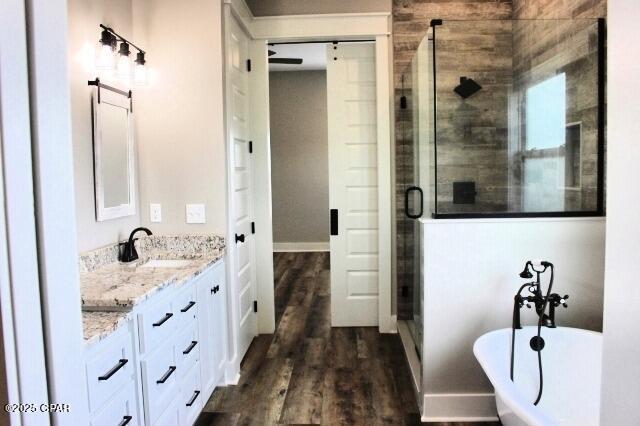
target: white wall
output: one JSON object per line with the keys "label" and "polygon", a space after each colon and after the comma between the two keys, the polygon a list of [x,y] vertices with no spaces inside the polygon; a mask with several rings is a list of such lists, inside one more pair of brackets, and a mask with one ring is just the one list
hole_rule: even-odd
{"label": "white wall", "polygon": [[[475,415],[496,413],[491,386],[473,355],[472,347],[475,340],[488,331],[511,326],[514,295],[523,281],[519,275],[528,259],[546,259],[557,267],[553,291],[563,295],[569,293],[568,309],[558,308],[556,314],[557,325],[600,330],[602,320],[605,224],[604,218],[540,219],[444,220],[423,220],[425,275],[423,370],[424,374],[423,391],[427,394],[471,394],[466,397],[425,399],[425,412],[433,416],[469,414],[470,407],[476,410]],[[522,319],[524,324],[535,323],[535,314],[525,308]],[[487,394],[477,406],[470,403],[476,394]]]}
{"label": "white wall", "polygon": [[273,215],[273,237],[275,243],[286,242],[329,242],[329,177],[328,173],[327,96],[326,71],[297,71],[295,72],[270,72],[270,106]]}
{"label": "white wall", "polygon": [[[140,174],[140,208],[142,223],[156,233],[165,234],[185,233],[189,234],[206,233],[226,234],[226,180],[223,105],[222,6],[220,1],[201,0],[177,1],[167,0],[143,0],[145,6],[140,12],[141,27],[147,29],[145,46],[151,76],[149,86],[140,92],[136,113]],[[186,203],[204,203],[206,210],[206,224],[186,224],[185,207]],[[148,203],[160,203],[162,207],[162,223],[150,223]]]}
{"label": "white wall", "polygon": [[[128,233],[141,222],[138,214],[124,218],[98,222],[95,218],[92,136],[92,125],[90,96],[92,92],[91,87],[87,85],[87,81],[96,77],[93,67],[94,52],[98,45],[100,34],[99,24],[109,25],[124,35],[131,37],[133,31],[132,0],[68,0],[69,56],[69,73],[71,92],[71,115],[74,162],[74,175],[78,250],[82,252],[106,245],[128,237]],[[137,93],[134,100],[137,104]]]}
{"label": "white wall", "polygon": [[637,138],[640,133],[640,103],[637,86],[640,82],[640,32],[637,24],[640,19],[640,3],[636,0],[615,0],[608,3],[608,99],[607,208],[607,225],[603,357],[601,419],[601,425],[640,425],[640,411],[637,406],[640,395],[640,284],[640,191],[638,185],[640,181],[640,145]]}

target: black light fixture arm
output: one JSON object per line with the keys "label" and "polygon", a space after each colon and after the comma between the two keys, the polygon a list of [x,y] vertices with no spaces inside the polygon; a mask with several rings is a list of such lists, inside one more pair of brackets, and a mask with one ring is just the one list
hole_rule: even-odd
{"label": "black light fixture arm", "polygon": [[124,42],[133,47],[140,52],[144,54],[146,53],[144,50],[125,38],[113,30],[113,29],[102,24],[98,25],[104,30],[116,37],[117,41]]}

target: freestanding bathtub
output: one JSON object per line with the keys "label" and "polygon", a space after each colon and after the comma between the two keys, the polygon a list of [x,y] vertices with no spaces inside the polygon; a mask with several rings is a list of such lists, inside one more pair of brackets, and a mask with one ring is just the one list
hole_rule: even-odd
{"label": "freestanding bathtub", "polygon": [[545,346],[542,352],[542,360],[544,384],[542,398],[537,406],[533,405],[538,393],[539,376],[537,354],[530,347],[529,342],[532,336],[536,335],[537,327],[531,326],[516,330],[514,380],[510,381],[510,365],[511,329],[503,329],[490,332],[478,338],[474,345],[474,354],[494,387],[498,414],[503,426],[553,426],[557,425],[594,426],[599,425],[599,406],[602,334],[580,329],[561,327],[553,329],[543,327],[541,334],[545,341]]}

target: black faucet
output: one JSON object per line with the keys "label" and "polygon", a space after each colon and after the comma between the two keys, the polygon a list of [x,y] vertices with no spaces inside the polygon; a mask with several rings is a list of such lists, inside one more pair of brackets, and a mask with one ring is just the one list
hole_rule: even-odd
{"label": "black faucet", "polygon": [[138,239],[133,237],[137,232],[141,231],[145,232],[149,237],[153,233],[148,229],[144,227],[139,227],[134,229],[131,233],[127,242],[119,244],[124,247],[122,253],[121,258],[121,262],[130,262],[134,261],[138,259],[138,254],[135,247],[135,241]]}

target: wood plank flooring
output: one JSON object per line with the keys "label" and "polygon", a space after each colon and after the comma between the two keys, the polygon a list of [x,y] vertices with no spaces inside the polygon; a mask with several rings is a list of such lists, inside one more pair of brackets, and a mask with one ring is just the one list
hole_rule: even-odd
{"label": "wood plank flooring", "polygon": [[321,424],[375,425],[380,424],[410,425],[420,424],[420,417],[399,335],[379,334],[376,328],[330,328],[330,313],[329,253],[275,253],[274,257],[276,328],[275,335],[259,335],[253,342],[242,362],[239,385],[218,388],[207,403],[197,422],[196,426],[230,425]]}

